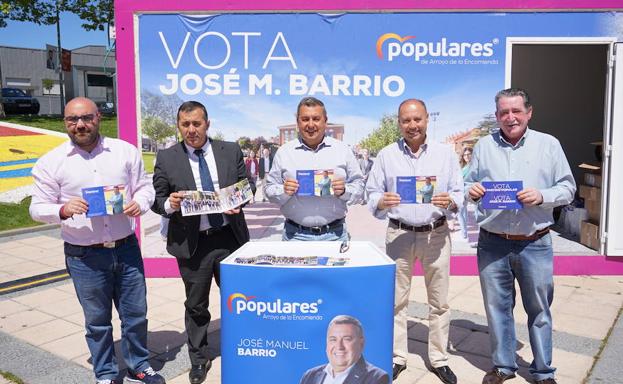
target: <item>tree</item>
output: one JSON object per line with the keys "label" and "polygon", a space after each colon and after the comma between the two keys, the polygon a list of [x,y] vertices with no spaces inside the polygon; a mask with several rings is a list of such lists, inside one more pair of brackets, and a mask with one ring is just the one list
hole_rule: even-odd
{"label": "tree", "polygon": [[397,141],[401,136],[398,126],[398,119],[396,114],[386,115],[382,117],[378,128],[377,128],[358,144],[361,148],[365,148],[372,153],[377,153],[386,146]]}
{"label": "tree", "polygon": [[251,140],[250,138],[246,136],[241,136],[237,141],[237,142],[241,148],[242,149],[250,149],[252,145]]}
{"label": "tree", "polygon": [[165,123],[157,117],[153,116],[148,116],[142,120],[142,133],[146,136],[153,140],[156,144],[156,152],[157,150],[157,144],[162,144],[166,138],[173,136],[176,134],[175,127]]}
{"label": "tree", "polygon": [[42,79],[42,85],[44,89],[48,92],[49,112],[50,115],[51,113],[51,99],[49,96],[49,94],[51,90],[54,86],[54,81],[53,79],[49,79],[46,78]]}
{"label": "tree", "polygon": [[178,108],[184,102],[177,95],[167,96],[159,95],[143,89],[141,93],[141,113],[143,117],[150,117],[148,116],[156,117],[160,120],[169,125],[176,126],[177,112]]}
{"label": "tree", "polygon": [[86,30],[103,30],[111,24],[114,18],[114,0],[0,0],[0,27],[6,27],[6,20],[21,21],[26,21],[46,25],[52,25],[58,23],[58,17],[57,12],[69,12],[77,14],[83,22],[82,27]]}
{"label": "tree", "polygon": [[211,134],[209,135],[212,139],[216,140],[220,140],[222,141],[225,139],[223,133],[222,133],[219,131],[210,131]]}
{"label": "tree", "polygon": [[498,129],[497,120],[495,114],[487,114],[483,116],[483,120],[480,121],[477,126],[480,132],[480,137],[485,136],[493,132]]}
{"label": "tree", "polygon": [[251,140],[251,149],[258,151],[261,146],[266,146],[267,142],[267,141],[262,135]]}

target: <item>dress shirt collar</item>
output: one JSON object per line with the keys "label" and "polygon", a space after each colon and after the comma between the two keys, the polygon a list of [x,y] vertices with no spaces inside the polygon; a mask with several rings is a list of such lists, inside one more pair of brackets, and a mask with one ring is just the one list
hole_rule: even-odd
{"label": "dress shirt collar", "polygon": [[425,141],[420,147],[416,153],[414,153],[410,147],[409,147],[404,138],[400,138],[398,142],[398,147],[399,145],[400,150],[408,156],[417,158],[424,152],[428,149],[428,144],[425,139]]}
{"label": "dress shirt collar", "polygon": [[324,370],[327,375],[333,380],[335,380],[339,378],[341,378],[345,379],[349,374],[355,365],[355,364],[352,365],[345,370],[337,374],[334,374],[334,371],[330,363],[327,363]]}
{"label": "dress shirt collar", "polygon": [[[190,146],[184,142],[183,141],[183,145],[186,147],[187,153],[192,157],[197,159],[197,155],[193,152],[197,149],[195,148]],[[207,139],[206,142],[200,149],[204,150],[203,151],[204,156],[207,154],[211,144],[210,139]]]}
{"label": "dress shirt collar", "polygon": [[508,140],[505,139],[501,128],[498,132],[500,140],[503,144],[507,145],[515,149],[519,147],[524,145],[526,139],[529,134],[529,128],[526,128],[526,130],[522,136],[515,145],[511,144]]}
{"label": "dress shirt collar", "polygon": [[299,135],[298,139],[299,141],[299,145],[294,148],[297,149],[302,149],[316,152],[325,147],[330,147],[331,145],[326,141],[327,137],[327,135],[323,136],[323,140],[320,142],[315,150],[310,147],[306,144],[304,142],[300,137]]}
{"label": "dress shirt collar", "polygon": [[67,156],[71,156],[71,155],[83,153],[84,154],[92,154],[92,155],[103,152],[104,150],[109,151],[110,147],[105,138],[105,137],[100,134],[98,137],[98,143],[94,149],[90,153],[84,150],[75,144],[72,140],[68,140],[67,151]]}

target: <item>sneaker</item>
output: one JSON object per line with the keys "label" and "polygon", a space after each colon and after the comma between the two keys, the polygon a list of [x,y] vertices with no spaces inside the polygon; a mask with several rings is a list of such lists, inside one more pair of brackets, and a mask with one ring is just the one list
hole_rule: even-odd
{"label": "sneaker", "polygon": [[156,384],[166,384],[165,379],[155,371],[154,371],[152,367],[148,367],[148,368],[139,373],[135,373],[129,370],[128,369],[127,380],[133,383]]}
{"label": "sneaker", "polygon": [[100,380],[98,380],[97,379],[96,384],[113,384],[117,383],[113,380],[109,379],[104,379]]}

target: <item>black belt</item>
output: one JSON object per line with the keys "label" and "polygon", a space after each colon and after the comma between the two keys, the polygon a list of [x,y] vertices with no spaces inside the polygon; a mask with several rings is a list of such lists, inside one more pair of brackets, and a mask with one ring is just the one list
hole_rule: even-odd
{"label": "black belt", "polygon": [[212,234],[218,233],[229,227],[229,225],[222,225],[224,226],[216,227],[212,227],[205,230],[200,231],[201,234],[210,235],[214,235]]}
{"label": "black belt", "polygon": [[80,245],[72,244],[70,245],[81,247],[102,248],[107,248],[111,249],[116,248],[129,241],[135,238],[135,234],[134,233],[132,234],[127,236],[127,237],[114,241],[88,245]]}
{"label": "black belt", "polygon": [[442,216],[430,224],[418,226],[414,226],[403,223],[396,219],[390,218],[390,223],[396,227],[400,229],[416,232],[429,232],[439,227],[440,227],[446,223],[446,217]]}
{"label": "black belt", "polygon": [[318,226],[314,226],[310,227],[301,225],[289,219],[286,219],[286,223],[292,225],[296,227],[302,231],[312,232],[314,234],[323,234],[328,232],[344,224],[345,220],[344,218],[340,218],[329,223],[325,225]]}
{"label": "black belt", "polygon": [[534,241],[539,239],[549,233],[549,227],[545,228],[537,231],[531,235],[508,234],[491,232],[481,228],[480,229],[482,232],[493,235],[498,236],[507,240],[520,241]]}

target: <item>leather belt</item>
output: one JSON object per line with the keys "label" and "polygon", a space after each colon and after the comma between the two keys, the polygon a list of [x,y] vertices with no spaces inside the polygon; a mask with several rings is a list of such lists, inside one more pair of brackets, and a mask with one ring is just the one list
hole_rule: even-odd
{"label": "leather belt", "polygon": [[[114,241],[110,242],[106,242],[95,244],[87,245],[83,247],[102,248],[107,248],[111,249],[116,248],[127,242],[131,240],[135,237],[135,236],[134,232],[133,234],[127,236],[127,237]],[[74,245],[77,246],[81,246],[79,245]]]}
{"label": "leather belt", "polygon": [[212,235],[220,232],[228,227],[228,225],[222,225],[224,226],[216,227],[212,227],[205,230],[199,232],[206,235]]}
{"label": "leather belt", "polygon": [[532,241],[537,240],[549,233],[550,229],[547,227],[537,231],[531,235],[523,235],[503,234],[491,232],[482,228],[479,230],[492,235],[498,236],[507,240],[520,241]]}
{"label": "leather belt", "polygon": [[426,225],[416,226],[405,224],[396,219],[390,218],[389,222],[399,229],[406,230],[416,232],[430,232],[435,229],[442,226],[446,223],[446,217],[442,216],[431,223]]}
{"label": "leather belt", "polygon": [[333,221],[325,225],[317,226],[312,226],[310,227],[301,225],[289,219],[286,219],[286,223],[292,225],[296,227],[300,230],[310,232],[318,235],[326,233],[344,224],[345,220],[346,219],[342,218]]}

